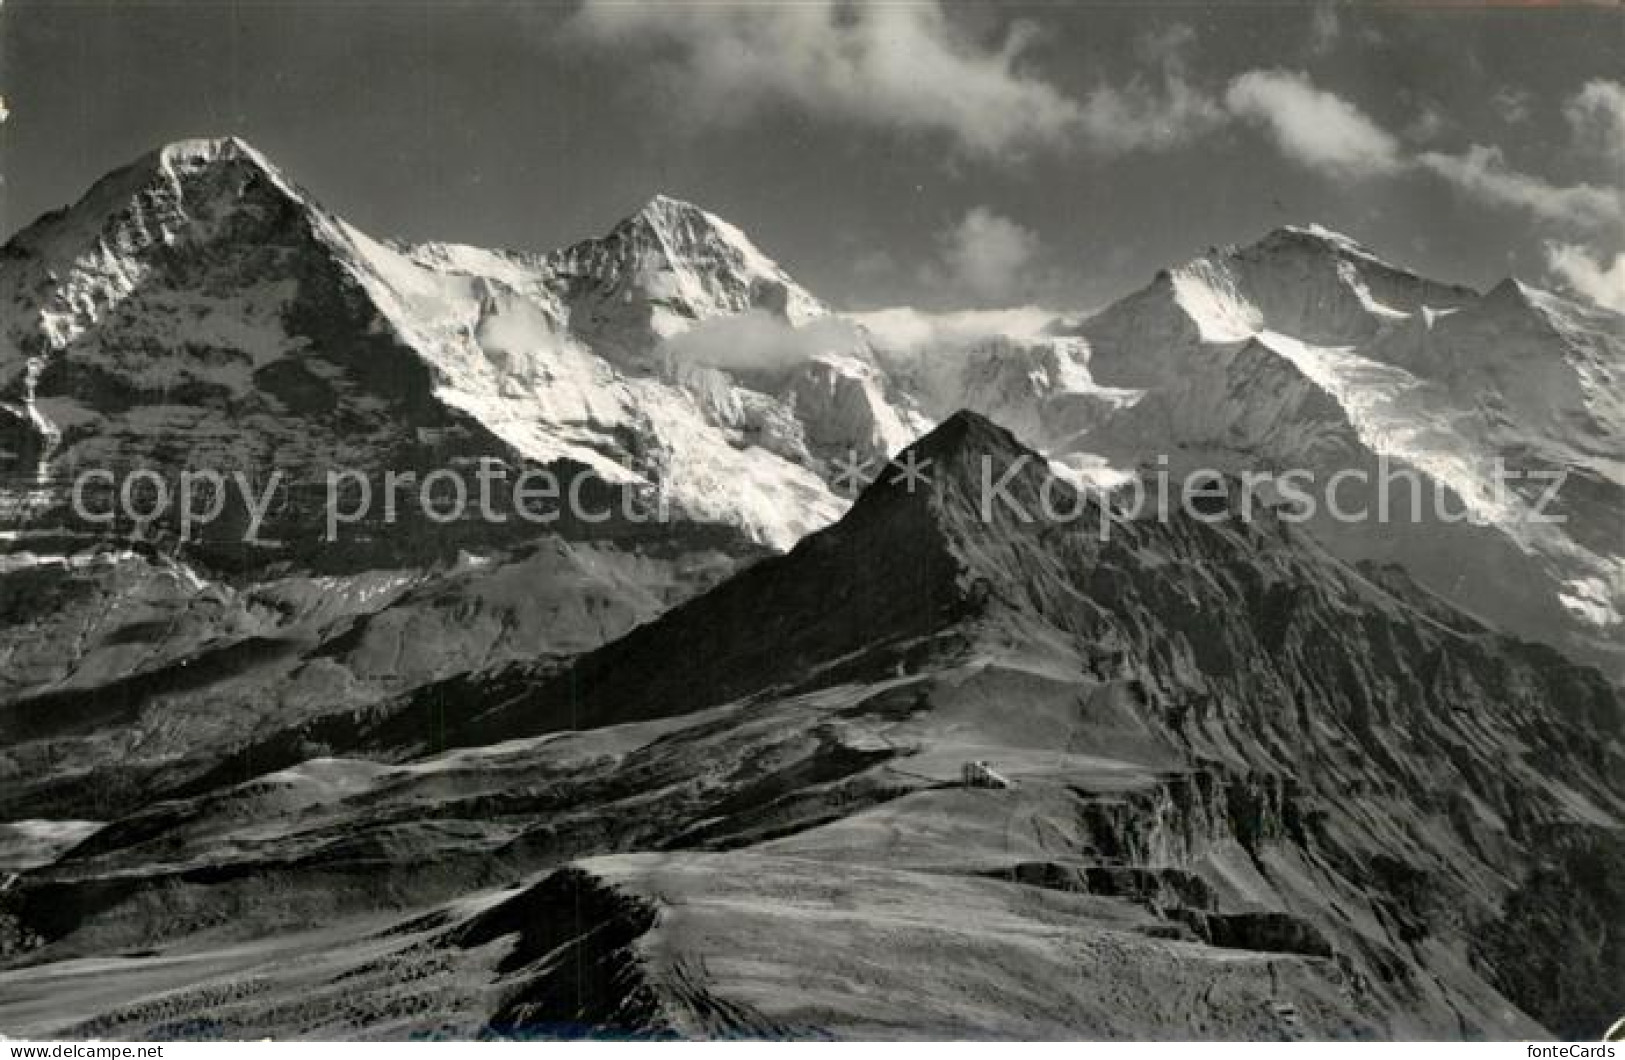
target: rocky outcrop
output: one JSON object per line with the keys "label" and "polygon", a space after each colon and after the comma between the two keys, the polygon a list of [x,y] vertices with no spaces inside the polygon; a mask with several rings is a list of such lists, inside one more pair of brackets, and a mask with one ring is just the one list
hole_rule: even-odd
{"label": "rocky outcrop", "polygon": [[515,937],[496,970],[512,983],[480,1034],[482,1038],[518,1039],[594,1037],[673,1037],[672,1029],[662,1012],[662,1000],[644,977],[635,945],[656,923],[657,911],[649,904],[580,869],[566,868],[447,934],[446,943],[464,949],[481,947],[507,935]]}

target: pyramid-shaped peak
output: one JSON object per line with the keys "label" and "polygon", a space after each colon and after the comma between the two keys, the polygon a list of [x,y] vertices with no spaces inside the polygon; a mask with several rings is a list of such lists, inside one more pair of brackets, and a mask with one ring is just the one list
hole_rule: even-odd
{"label": "pyramid-shaped peak", "polygon": [[252,177],[274,196],[310,206],[310,199],[261,152],[240,137],[226,136],[177,140],[150,151],[99,179],[74,208],[75,212],[96,213],[105,210],[117,211],[131,198],[143,192],[154,192],[162,200],[179,199],[195,202],[207,200],[225,203],[240,197]]}
{"label": "pyramid-shaped peak", "polygon": [[643,231],[651,232],[673,252],[681,254],[698,247],[723,245],[737,252],[748,263],[768,272],[776,270],[777,266],[761,252],[743,230],[715,214],[691,202],[662,194],[656,194],[637,211],[621,222],[615,229],[617,233]]}
{"label": "pyramid-shaped peak", "polygon": [[961,409],[945,419],[936,427],[904,450],[904,454],[913,453],[917,458],[954,459],[965,456],[997,455],[1003,458],[1017,457],[1026,454],[1037,456],[1009,431],[981,414],[967,409]]}
{"label": "pyramid-shaped peak", "polygon": [[799,285],[737,226],[690,202],[659,193],[600,238],[586,240],[553,253],[548,260],[557,275],[588,280],[611,304],[638,306],[654,301],[666,307],[681,306],[681,314],[690,321],[762,308],[798,324],[828,312],[819,301]]}
{"label": "pyramid-shaped peak", "polygon": [[[312,216],[321,212],[314,202],[253,146],[234,136],[179,140],[149,151],[99,179],[74,205],[48,213],[13,237],[16,247],[60,263],[72,261],[101,240],[125,253],[135,253],[143,246],[167,244],[200,217],[220,218],[247,210],[259,217],[269,217],[276,207],[290,204]],[[225,229],[211,223],[207,231],[224,233]],[[235,236],[248,239],[248,234],[238,230]]]}
{"label": "pyramid-shaped peak", "polygon": [[721,218],[692,202],[661,193],[657,193],[617,224],[612,231],[649,227],[671,230],[690,228],[701,230],[727,225]]}
{"label": "pyramid-shaped peak", "polygon": [[650,217],[694,215],[709,217],[713,216],[695,203],[663,193],[655,193],[634,216],[646,216]]}
{"label": "pyramid-shaped peak", "polygon": [[1532,307],[1535,300],[1536,289],[1509,275],[1491,288],[1484,297],[1487,301],[1519,306]]}
{"label": "pyramid-shaped peak", "polygon": [[1573,325],[1584,319],[1608,315],[1606,310],[1592,309],[1585,304],[1550,290],[1532,285],[1510,276],[1498,283],[1485,294],[1479,305],[1492,310],[1496,310],[1509,317],[1518,316],[1548,324]]}
{"label": "pyramid-shaped peak", "polygon": [[109,175],[108,180],[118,183],[123,173],[123,180],[152,181],[211,182],[218,177],[248,172],[260,175],[289,198],[306,198],[266,155],[245,140],[235,136],[184,139],[172,142],[147,153],[125,168]]}
{"label": "pyramid-shaped peak", "polygon": [[[1011,484],[1013,490],[1030,492],[1051,476],[1048,460],[1018,440],[1014,434],[978,413],[960,409],[896,455],[877,475],[858,500],[856,509],[869,510],[885,508],[899,501],[911,506],[921,502],[932,508],[945,496],[955,494],[973,499],[981,496],[986,482],[993,480]],[[1013,478],[1005,477],[1014,467]]]}

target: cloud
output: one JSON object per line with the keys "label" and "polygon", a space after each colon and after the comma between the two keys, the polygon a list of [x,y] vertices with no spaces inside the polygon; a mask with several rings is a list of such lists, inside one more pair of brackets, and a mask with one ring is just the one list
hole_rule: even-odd
{"label": "cloud", "polygon": [[1625,166],[1625,84],[1598,79],[1589,82],[1565,104],[1564,113],[1580,145],[1591,147],[1620,166]]}
{"label": "cloud", "polygon": [[1158,71],[1155,76],[1135,78],[1122,87],[1100,85],[1086,96],[1079,110],[1081,134],[1096,148],[1111,153],[1168,149],[1191,141],[1229,119],[1219,102],[1197,87],[1188,79],[1188,58],[1197,38],[1194,30],[1186,24],[1176,24],[1142,37],[1138,46],[1141,57]]}
{"label": "cloud", "polygon": [[1227,107],[1237,116],[1266,127],[1282,153],[1291,159],[1332,178],[1364,178],[1390,174],[1402,169],[1398,141],[1353,104],[1336,95],[1316,88],[1305,74],[1281,70],[1251,70],[1232,80],[1225,95]]}
{"label": "cloud", "polygon": [[1314,7],[1311,17],[1309,49],[1313,55],[1324,56],[1333,50],[1341,36],[1342,28],[1337,7],[1331,3],[1320,3]]}
{"label": "cloud", "polygon": [[1424,100],[1419,104],[1415,116],[1405,127],[1403,134],[1406,139],[1418,144],[1424,144],[1435,140],[1453,124],[1441,106],[1432,100]]}
{"label": "cloud", "polygon": [[1139,150],[1165,150],[1187,143],[1224,122],[1227,116],[1218,104],[1183,80],[1167,79],[1159,88],[1142,81],[1133,82],[1125,88],[1099,87],[1089,94],[1082,107],[1082,129],[1091,144],[1105,151],[1117,153]]}
{"label": "cloud", "polygon": [[927,352],[962,350],[993,337],[1005,337],[1020,341],[1038,337],[1058,317],[1055,312],[1034,306],[1012,308],[931,313],[910,307],[897,307],[863,313],[848,314],[848,318],[866,329],[873,337],[876,346],[889,353],[906,356]]}
{"label": "cloud", "polygon": [[973,39],[952,23],[941,6],[933,3],[839,3],[834,0],[803,0],[795,3],[631,4],[613,0],[588,0],[572,19],[572,33],[589,43],[637,52],[654,62],[655,73],[696,123],[736,125],[770,108],[786,106],[878,128],[946,134],[970,155],[989,156],[1062,144],[1080,124],[1080,105],[1027,68],[1035,33],[1031,24],[1017,21],[995,45]]}
{"label": "cloud", "polygon": [[941,261],[922,269],[922,281],[955,295],[985,302],[1005,301],[1014,296],[1032,281],[1032,267],[1040,249],[1039,239],[1033,232],[982,205],[968,211],[963,219],[942,235]]}
{"label": "cloud", "polygon": [[9,119],[10,113],[4,97],[0,95],[0,125]]}
{"label": "cloud", "polygon": [[1041,291],[1057,291],[1074,279],[1045,266],[1046,252],[1038,233],[984,205],[976,205],[938,230],[925,252],[901,259],[883,250],[850,252],[850,272],[874,292],[896,291],[899,286],[913,286],[919,303],[938,309],[980,311],[983,307],[1016,304],[1037,298]]}
{"label": "cloud", "polygon": [[1505,123],[1513,125],[1521,124],[1529,118],[1532,112],[1531,102],[1532,98],[1528,91],[1508,85],[1500,88],[1491,99],[1491,104]]}
{"label": "cloud", "polygon": [[[1394,137],[1352,103],[1316,87],[1304,73],[1253,70],[1234,78],[1226,92],[1226,104],[1236,116],[1265,126],[1284,156],[1330,177],[1339,179],[1393,176],[1419,169],[1447,182],[1459,192],[1489,207],[1522,210],[1541,222],[1567,230],[1588,233],[1613,232],[1625,225],[1625,197],[1620,190],[1584,183],[1563,186],[1513,168],[1498,146],[1473,145],[1458,153],[1427,151],[1411,156]],[[1565,110],[1579,140],[1599,143],[1625,161],[1625,85],[1593,80],[1570,100]],[[1449,120],[1426,101],[1406,136],[1419,140],[1438,135]],[[1520,105],[1528,106],[1527,95],[1519,98]]]}
{"label": "cloud", "polygon": [[1577,292],[1600,306],[1625,314],[1625,253],[1615,254],[1610,265],[1605,258],[1599,263],[1584,247],[1560,243],[1549,243],[1546,248],[1548,269]]}
{"label": "cloud", "polygon": [[[1488,206],[1523,210],[1540,221],[1571,230],[1591,232],[1614,230],[1625,224],[1625,199],[1619,190],[1584,183],[1562,186],[1511,167],[1499,146],[1473,145],[1458,153],[1427,151],[1411,157],[1401,149],[1400,141],[1348,101],[1314,86],[1305,74],[1254,69],[1232,80],[1225,101],[1234,115],[1266,126],[1285,156],[1333,178],[1362,178],[1396,175],[1416,167],[1445,181],[1462,193]],[[1593,80],[1571,99],[1565,111],[1580,140],[1599,141],[1625,159],[1625,85]],[[1426,104],[1406,135],[1419,140],[1438,134],[1446,119]]]}
{"label": "cloud", "polygon": [[708,320],[663,341],[662,356],[672,366],[695,365],[735,370],[794,368],[821,354],[849,352],[869,339],[884,361],[894,366],[907,365],[922,356],[962,352],[990,338],[1000,337],[1019,342],[1039,338],[1060,318],[1057,312],[1034,306],[984,310],[961,310],[937,313],[904,307],[821,317],[797,328],[763,309]]}
{"label": "cloud", "polygon": [[1469,195],[1489,205],[1522,209],[1540,220],[1579,230],[1612,229],[1625,223],[1625,206],[1619,192],[1583,183],[1570,186],[1557,186],[1539,177],[1509,168],[1501,148],[1474,144],[1461,154],[1423,153],[1416,159],[1421,166]]}
{"label": "cloud", "polygon": [[823,316],[797,328],[765,310],[754,309],[741,314],[707,320],[663,341],[661,353],[668,363],[675,365],[695,364],[726,369],[776,369],[793,367],[821,354],[851,351],[862,339],[853,323],[834,316]]}
{"label": "cloud", "polygon": [[635,54],[659,85],[663,100],[682,104],[684,119],[698,126],[736,127],[778,107],[876,129],[945,135],[966,155],[984,158],[1016,158],[1035,150],[1062,151],[1080,146],[1104,153],[1165,149],[1185,143],[1227,119],[1221,105],[1194,86],[1186,75],[1186,57],[1196,38],[1189,26],[1176,25],[1143,37],[1140,46],[1153,71],[1121,86],[1103,84],[1080,97],[1068,94],[1032,69],[1031,53],[1041,34],[1034,23],[1017,19],[993,42],[965,33],[939,1],[801,0],[791,3],[748,2],[632,4],[619,0],[587,0],[571,21],[572,39]]}

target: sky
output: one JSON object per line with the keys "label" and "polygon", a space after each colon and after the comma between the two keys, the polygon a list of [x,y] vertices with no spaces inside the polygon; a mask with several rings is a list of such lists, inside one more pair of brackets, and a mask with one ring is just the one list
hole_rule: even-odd
{"label": "sky", "polygon": [[1486,288],[1508,274],[1625,308],[1625,10],[1616,4],[1440,0],[1420,3],[1156,2],[771,3],[489,2],[454,0],[145,3],[5,0],[0,11],[0,235],[78,198],[95,178],[167,141],[234,134],[258,147],[325,205],[373,235],[545,251],[603,231],[658,192],[691,200],[734,222],[815,294],[844,309],[908,306],[933,312],[1033,305],[1076,311],[1097,308],[1211,246],[1251,242],[1279,224],[1320,222],[1425,275]]}

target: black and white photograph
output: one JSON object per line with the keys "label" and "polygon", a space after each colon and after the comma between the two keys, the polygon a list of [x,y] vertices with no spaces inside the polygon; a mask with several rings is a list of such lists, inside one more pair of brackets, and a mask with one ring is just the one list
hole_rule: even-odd
{"label": "black and white photograph", "polygon": [[1613,1057],[1625,1018],[1625,6],[1603,0],[0,0],[0,1046],[9,1056],[145,1058],[200,1042],[1110,1042],[1498,1042],[1502,1056]]}

